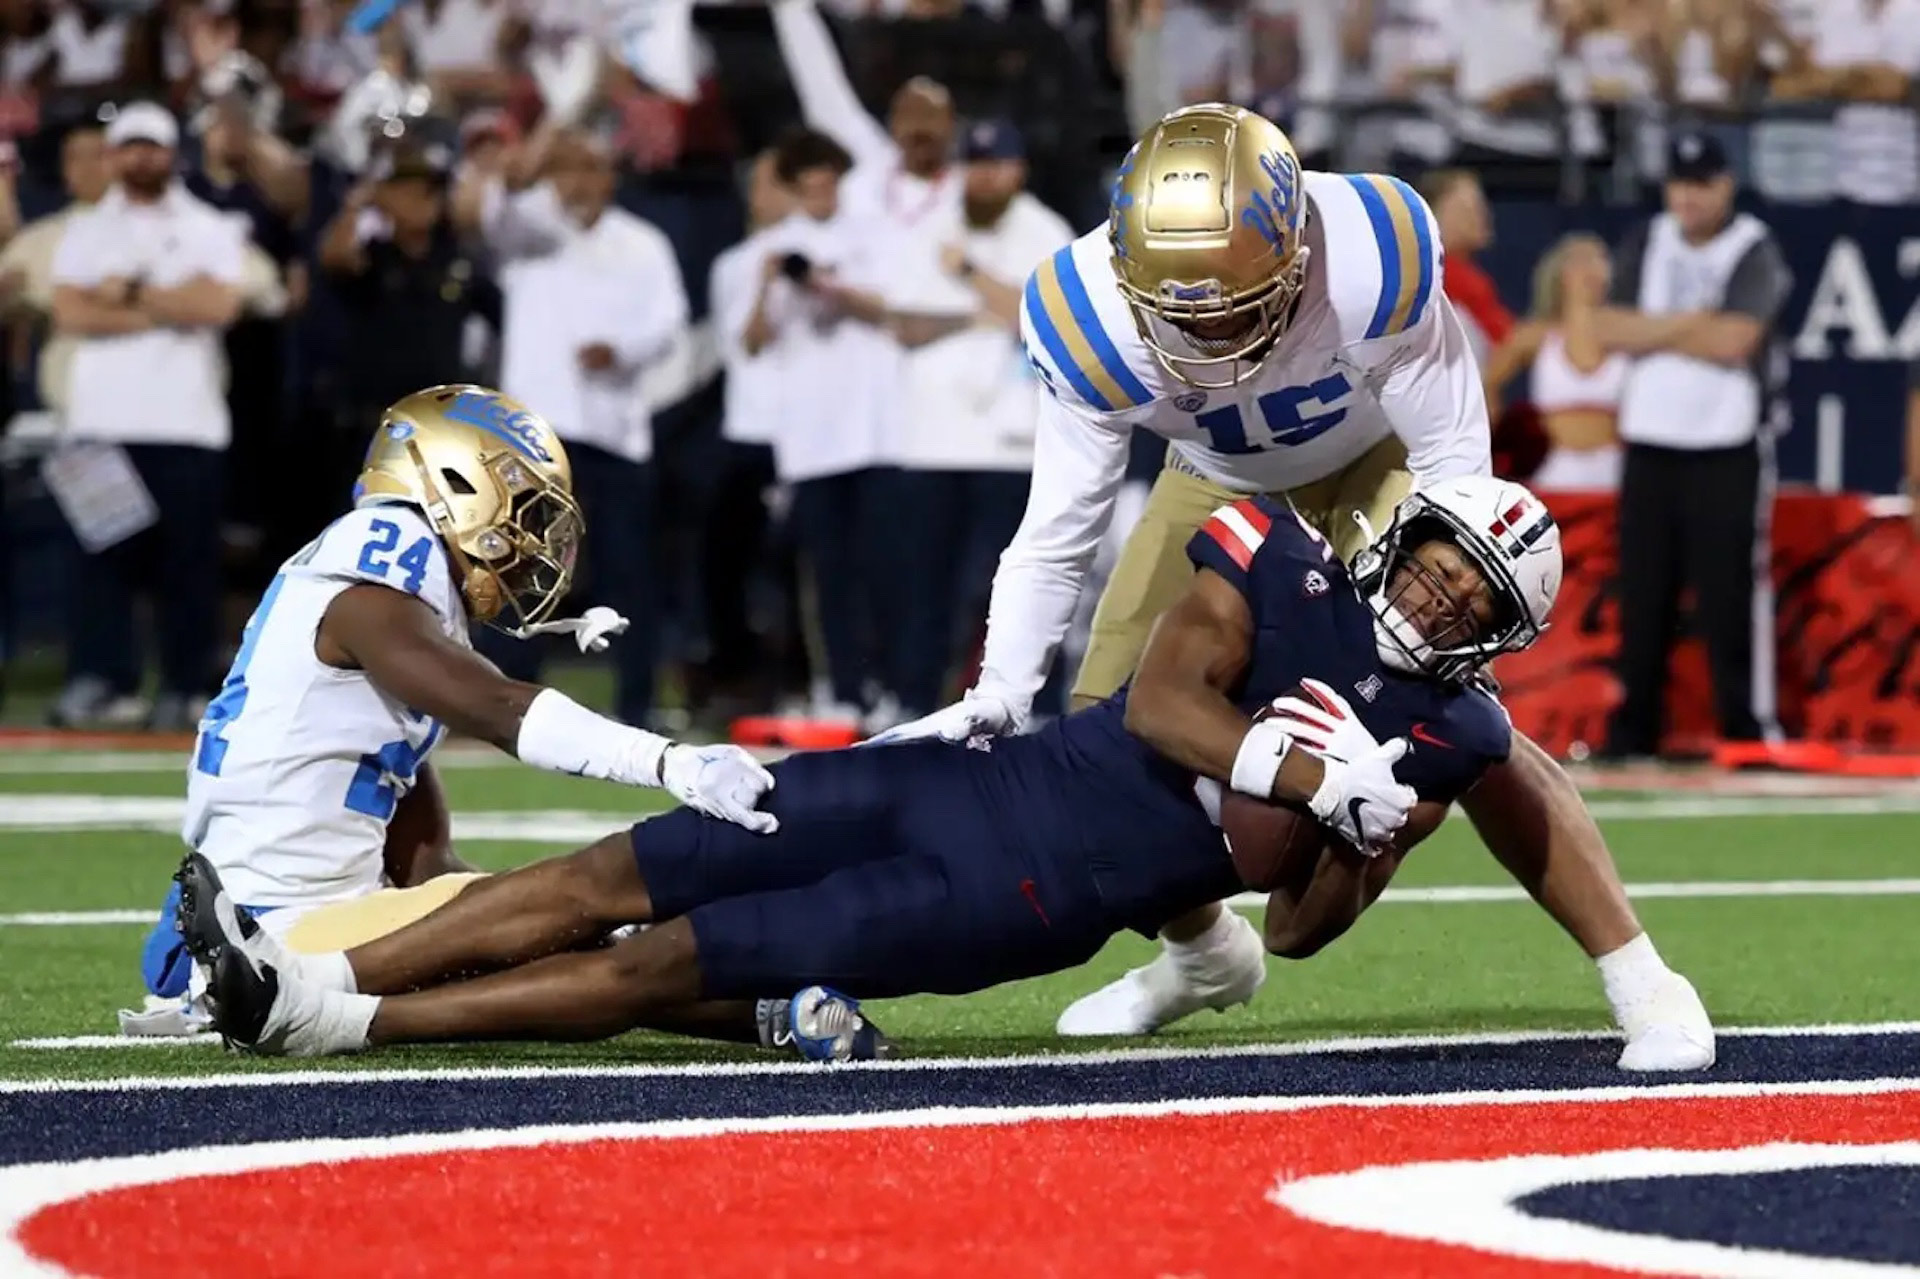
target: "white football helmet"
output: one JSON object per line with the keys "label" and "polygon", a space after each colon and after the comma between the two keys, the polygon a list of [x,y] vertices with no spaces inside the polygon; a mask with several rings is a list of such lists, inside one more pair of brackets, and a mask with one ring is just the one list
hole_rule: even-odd
{"label": "white football helmet", "polygon": [[[1358,555],[1352,568],[1356,584],[1375,616],[1376,643],[1382,662],[1395,669],[1452,681],[1464,680],[1498,655],[1525,649],[1544,633],[1562,578],[1562,552],[1558,525],[1539,499],[1521,484],[1482,476],[1462,476],[1418,488],[1397,505],[1391,525]],[[1412,555],[1415,549],[1438,536],[1452,543],[1474,564],[1493,592],[1495,620],[1462,643],[1437,647],[1397,605],[1410,578],[1395,585],[1404,566],[1416,577],[1432,578],[1431,571]],[[1437,580],[1428,585],[1445,592]]]}

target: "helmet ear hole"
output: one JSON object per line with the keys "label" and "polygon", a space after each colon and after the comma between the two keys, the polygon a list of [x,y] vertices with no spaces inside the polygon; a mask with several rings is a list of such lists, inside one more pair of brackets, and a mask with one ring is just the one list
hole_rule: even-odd
{"label": "helmet ear hole", "polygon": [[443,467],[440,471],[441,478],[451,492],[460,496],[473,496],[478,490],[462,474],[450,467]]}

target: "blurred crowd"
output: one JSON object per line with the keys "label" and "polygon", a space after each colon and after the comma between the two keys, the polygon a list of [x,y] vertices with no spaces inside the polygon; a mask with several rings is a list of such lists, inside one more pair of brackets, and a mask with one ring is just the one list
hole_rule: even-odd
{"label": "blurred crowd", "polygon": [[[1570,239],[1542,264],[1530,317],[1515,318],[1472,264],[1490,236],[1486,191],[1636,197],[1681,166],[1779,199],[1909,203],[1920,188],[1920,130],[1909,101],[1920,64],[1920,0],[1115,0],[753,0],[692,10],[680,0],[0,0],[0,288],[9,321],[4,395],[15,457],[30,456],[78,546],[67,586],[60,724],[190,728],[240,637],[222,590],[243,599],[342,506],[381,407],[424,384],[475,379],[497,385],[549,417],[568,444],[589,530],[580,590],[635,620],[615,650],[614,712],[635,723],[780,708],[870,731],[940,706],[967,677],[997,554],[1019,521],[1031,455],[1032,383],[1016,338],[1020,289],[1032,268],[1100,216],[1106,175],[1136,130],[1186,101],[1236,100],[1288,125],[1309,165],[1422,174],[1449,248],[1448,290],[1474,327],[1493,395],[1549,484],[1603,488],[1617,479],[1620,367],[1586,358],[1588,320],[1611,296],[1605,245]],[[482,644],[510,672],[530,676],[547,653],[492,637]],[[1122,511],[1142,500],[1161,451],[1141,439]],[[1553,360],[1543,413],[1520,375]]]}

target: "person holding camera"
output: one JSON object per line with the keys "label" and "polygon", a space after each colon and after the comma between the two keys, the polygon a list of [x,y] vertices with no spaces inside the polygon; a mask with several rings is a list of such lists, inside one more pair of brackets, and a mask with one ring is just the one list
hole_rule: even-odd
{"label": "person holding camera", "polygon": [[221,335],[239,314],[245,233],[239,222],[190,195],[175,177],[178,123],[159,105],[143,101],[120,108],[105,131],[117,180],[98,204],[71,221],[54,256],[52,312],[55,331],[75,338],[61,458],[48,475],[85,552],[72,584],[69,681],[54,713],[59,723],[90,722],[104,705],[136,695],[142,674],[134,636],[133,593],[156,582],[161,693],[149,720],[154,728],[191,729],[217,677],[222,511],[231,420],[222,387]]}
{"label": "person holding camera", "polygon": [[815,622],[815,714],[824,719],[858,723],[868,706],[867,673],[884,668],[881,639],[892,623],[885,605],[892,539],[884,524],[886,454],[882,437],[889,404],[892,340],[883,327],[888,313],[875,287],[874,227],[840,208],[840,186],[851,160],[840,144],[821,132],[798,127],[783,134],[774,149],[774,174],[791,194],[795,211],[765,232],[759,289],[739,339],[746,355],[765,356],[785,396],[772,439],[777,477],[793,487],[792,519]]}

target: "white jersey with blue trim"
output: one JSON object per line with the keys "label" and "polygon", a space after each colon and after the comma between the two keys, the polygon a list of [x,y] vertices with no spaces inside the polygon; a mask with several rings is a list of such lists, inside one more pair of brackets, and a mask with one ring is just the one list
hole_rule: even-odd
{"label": "white jersey with blue trim", "polygon": [[1046,388],[1036,425],[1035,459],[1027,512],[996,577],[981,689],[1024,707],[1040,686],[1049,655],[1063,634],[1124,474],[1132,429],[1143,428],[1168,439],[1176,463],[1236,494],[1280,493],[1336,474],[1392,434],[1403,441],[1416,482],[1490,471],[1490,433],[1480,374],[1463,327],[1443,293],[1440,236],[1429,207],[1405,182],[1389,176],[1307,172],[1306,281],[1294,315],[1274,345],[1242,382],[1228,389],[1195,389],[1167,373],[1147,346],[1113,274],[1111,245],[1104,225],[1080,238],[1038,267],[1025,288],[1020,329],[1029,361]]}
{"label": "white jersey with blue trim", "polygon": [[232,666],[201,722],[189,774],[183,839],[213,862],[237,902],[257,906],[303,906],[356,897],[382,886],[386,828],[400,798],[410,789],[421,765],[443,737],[444,725],[382,693],[363,672],[326,666],[314,652],[316,629],[335,595],[357,583],[376,583],[417,596],[432,609],[446,636],[468,644],[468,620],[444,547],[421,512],[404,505],[377,505],[347,512],[281,567],[249,619]]}

